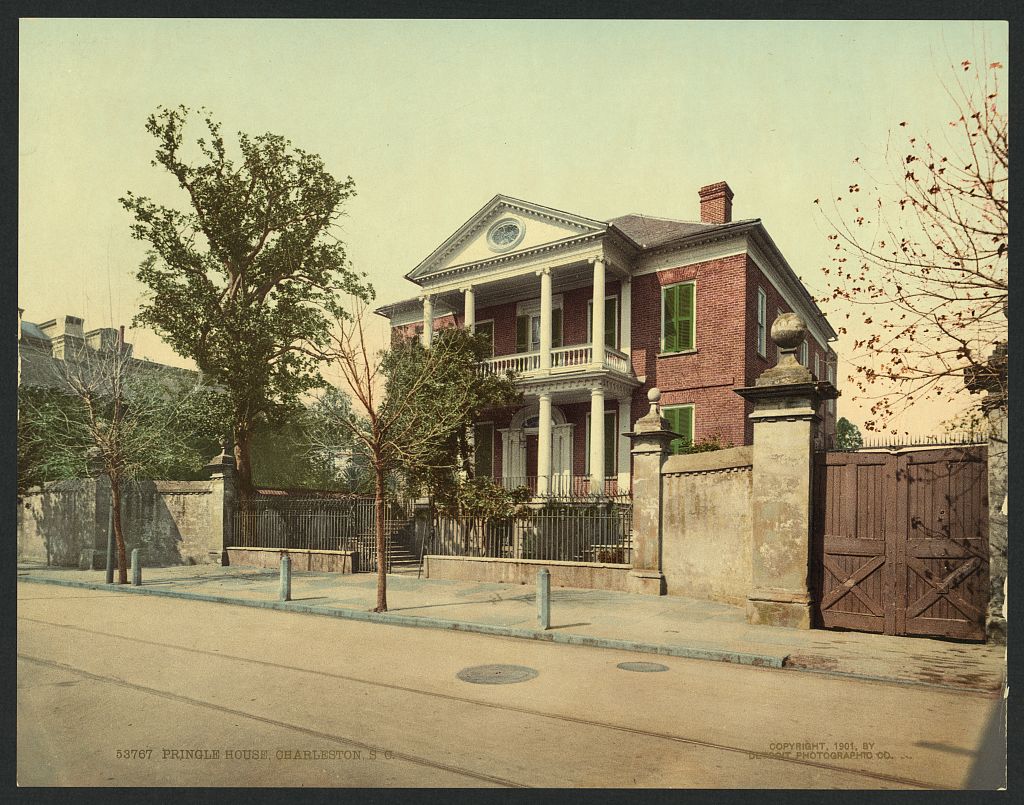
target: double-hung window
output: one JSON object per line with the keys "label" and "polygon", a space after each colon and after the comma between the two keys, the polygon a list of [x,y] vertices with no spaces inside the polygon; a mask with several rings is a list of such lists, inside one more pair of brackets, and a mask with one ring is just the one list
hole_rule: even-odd
{"label": "double-hung window", "polygon": [[696,297],[695,280],[662,287],[662,325],[661,352],[666,353],[675,353],[695,350],[695,309]]}
{"label": "double-hung window", "polygon": [[[835,367],[831,360],[827,360],[826,368],[827,374],[827,381],[835,385],[836,375]],[[835,398],[828,400],[827,410],[833,416],[836,412],[836,401]]]}
{"label": "double-hung window", "polygon": [[819,354],[815,351],[814,360],[814,368],[813,373],[816,381],[820,378],[820,358]]}
{"label": "double-hung window", "polygon": [[[516,353],[535,352],[540,351],[541,315],[538,306],[528,306],[521,305],[516,324]],[[562,310],[560,305],[552,308],[552,348],[562,347]]]}
{"label": "double-hung window", "polygon": [[[604,341],[606,346],[616,350],[619,346],[618,337],[618,297],[606,297],[605,303]],[[593,300],[588,300],[587,321],[587,343],[593,343]]]}
{"label": "double-hung window", "polygon": [[800,344],[799,353],[799,361],[802,366],[807,367],[809,366],[808,359],[808,345],[805,337],[805,340]]}
{"label": "double-hung window", "polygon": [[757,351],[760,356],[767,357],[767,297],[766,293],[762,288],[758,288],[757,293]]}
{"label": "double-hung window", "polygon": [[694,421],[694,408],[692,404],[674,406],[667,406],[662,408],[662,414],[669,423],[669,429],[680,434],[681,438],[673,439],[669,446],[673,454],[678,454],[682,448],[692,445],[693,441]]}

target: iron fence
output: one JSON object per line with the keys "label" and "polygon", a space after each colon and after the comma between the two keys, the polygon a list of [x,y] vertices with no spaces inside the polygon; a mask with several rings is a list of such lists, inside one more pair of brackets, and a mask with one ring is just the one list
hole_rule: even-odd
{"label": "iron fence", "polygon": [[584,503],[562,502],[531,508],[520,516],[495,520],[483,518],[444,516],[435,517],[425,549],[426,553],[445,556],[463,556],[572,562],[629,564],[631,560],[632,538],[632,505],[620,503]]}
{"label": "iron fence", "polygon": [[948,447],[983,445],[988,443],[988,435],[982,432],[964,431],[918,436],[891,434],[870,434],[862,437],[857,445],[838,445],[835,434],[820,437],[817,450],[851,452],[877,450],[894,450],[918,447]]}
{"label": "iron fence", "polygon": [[[377,571],[375,504],[373,497],[353,497],[315,498],[274,496],[255,498],[241,503],[233,518],[232,547],[303,550],[352,551],[359,554],[358,567],[360,571]],[[409,525],[413,514],[411,501],[385,501],[385,557],[390,571],[392,540],[398,532]]]}

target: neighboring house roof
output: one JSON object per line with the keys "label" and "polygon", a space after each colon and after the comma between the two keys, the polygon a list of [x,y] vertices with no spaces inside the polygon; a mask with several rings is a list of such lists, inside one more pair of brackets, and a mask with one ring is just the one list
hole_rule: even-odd
{"label": "neighboring house roof", "polygon": [[22,335],[27,335],[37,339],[49,341],[49,337],[41,330],[37,324],[23,320],[22,319],[21,326]]}

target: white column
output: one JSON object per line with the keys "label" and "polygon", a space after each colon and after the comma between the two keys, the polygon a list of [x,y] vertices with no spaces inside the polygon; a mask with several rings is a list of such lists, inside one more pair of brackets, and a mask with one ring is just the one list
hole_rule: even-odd
{"label": "white column", "polygon": [[621,350],[631,361],[631,279],[627,277],[621,280],[620,288],[619,317],[620,334],[619,341]]}
{"label": "white column", "polygon": [[552,286],[550,268],[544,268],[537,272],[541,280],[541,307],[540,330],[540,371],[548,371],[551,365],[552,331]]}
{"label": "white column", "polygon": [[605,263],[603,258],[595,258],[593,274],[592,331],[592,361],[599,367],[604,367],[605,355],[604,331],[605,327]]}
{"label": "white column", "polygon": [[464,313],[464,327],[471,332],[475,330],[475,296],[473,287],[470,286],[463,289],[464,293],[464,302],[465,306]]}
{"label": "white column", "polygon": [[537,473],[538,471],[537,495],[546,495],[550,488],[552,441],[551,397],[549,393],[542,393],[539,397],[538,446]]}
{"label": "white column", "polygon": [[421,341],[424,347],[430,347],[432,341],[433,319],[433,303],[430,295],[425,295],[422,297],[423,303],[423,331]]}
{"label": "white column", "polygon": [[590,494],[602,494],[604,489],[604,396],[602,388],[592,388],[591,393],[590,443]]}
{"label": "white column", "polygon": [[617,489],[618,493],[624,493],[630,489],[630,480],[631,440],[625,434],[630,432],[631,402],[631,397],[625,397],[618,400],[618,446]]}

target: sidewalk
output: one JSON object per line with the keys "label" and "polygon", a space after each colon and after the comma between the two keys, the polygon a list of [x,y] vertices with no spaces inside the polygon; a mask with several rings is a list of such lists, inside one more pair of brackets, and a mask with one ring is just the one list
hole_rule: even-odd
{"label": "sidewalk", "polygon": [[[748,625],[741,607],[672,596],[652,597],[598,590],[552,588],[550,630],[537,630],[535,590],[530,586],[424,579],[401,575],[388,575],[388,614],[370,613],[375,602],[376,582],[373,574],[293,573],[292,602],[278,601],[279,577],[277,571],[212,565],[144,569],[142,587],[114,586],[119,593],[151,594],[270,608],[399,625],[467,631],[764,666],[845,675],[876,680],[935,685],[989,693],[999,692],[1003,681],[1005,649],[1000,646],[822,630],[803,630]],[[105,589],[104,571],[18,566],[18,580]]]}

